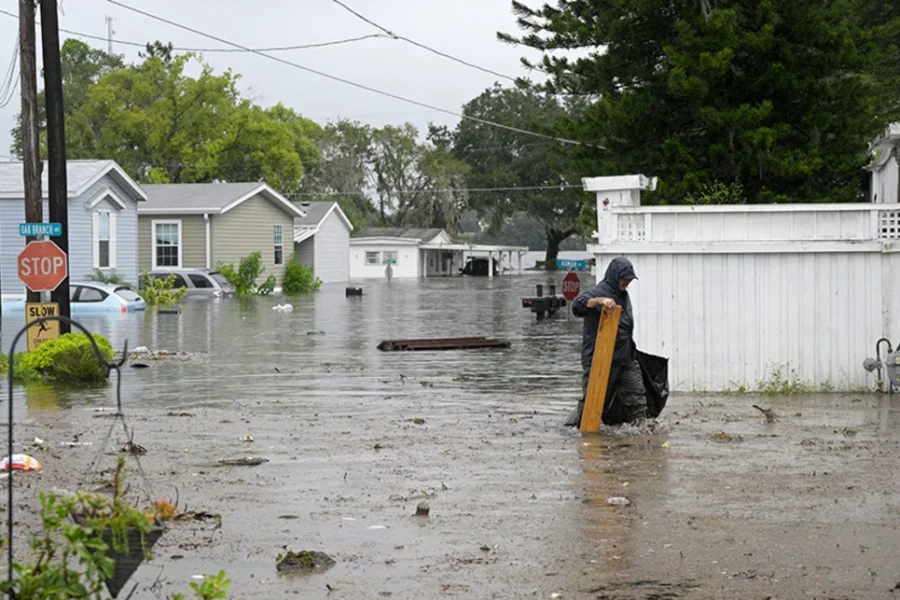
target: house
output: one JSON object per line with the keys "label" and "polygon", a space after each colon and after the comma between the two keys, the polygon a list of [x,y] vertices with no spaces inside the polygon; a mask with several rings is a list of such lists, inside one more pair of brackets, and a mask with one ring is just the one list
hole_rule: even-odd
{"label": "house", "polygon": [[505,272],[512,273],[512,257],[514,253],[518,254],[518,269],[521,273],[521,256],[529,250],[524,247],[475,245],[454,243],[446,231],[439,228],[393,228],[367,227],[350,240],[350,279],[384,278],[387,263],[392,265],[392,276],[396,278],[440,277],[458,275],[465,265],[467,256],[485,255],[489,266],[487,275],[493,277],[495,256]]}
{"label": "house", "polygon": [[[137,282],[138,272],[137,232],[138,228],[138,206],[145,204],[148,195],[118,164],[110,160],[72,160],[67,162],[68,232],[68,252],[69,274],[72,280],[84,280],[97,269],[108,275],[116,275],[129,282]],[[24,222],[24,197],[23,168],[21,162],[0,163],[0,272],[3,276],[3,293],[24,293],[24,286],[17,278],[17,256],[25,246],[25,239],[19,235],[18,224]],[[42,168],[43,220],[49,223],[47,164]]]}
{"label": "house", "polygon": [[853,392],[874,389],[878,376],[863,369],[864,360],[875,355],[876,343],[881,337],[900,344],[900,293],[895,274],[900,273],[900,204],[882,197],[877,202],[841,204],[806,204],[641,206],[641,190],[654,188],[656,180],[634,176],[584,178],[584,190],[596,194],[597,220],[596,243],[587,248],[597,259],[597,276],[601,279],[611,258],[624,255],[632,261],[639,279],[629,289],[636,317],[636,342],[639,349],[670,357],[669,373],[672,390],[689,392],[764,391],[779,393],[806,390]]}
{"label": "house", "polygon": [[139,267],[141,271],[162,268],[199,268],[214,269],[218,263],[238,264],[240,259],[256,251],[261,251],[265,270],[259,282],[273,273],[276,277],[276,288],[281,286],[286,262],[290,257],[294,218],[305,218],[306,213],[268,185],[257,182],[242,183],[220,183],[144,185],[148,200],[139,208]]}
{"label": "house", "polygon": [[871,173],[870,186],[870,202],[892,204],[900,202],[900,148],[900,123],[895,123],[886,129],[871,145],[872,162],[866,168]]}
{"label": "house", "polygon": [[350,256],[349,243],[353,225],[336,202],[302,202],[298,205],[308,216],[294,219],[293,237],[295,253],[299,261],[312,268],[315,274],[323,283],[346,282],[349,278],[349,262]]}

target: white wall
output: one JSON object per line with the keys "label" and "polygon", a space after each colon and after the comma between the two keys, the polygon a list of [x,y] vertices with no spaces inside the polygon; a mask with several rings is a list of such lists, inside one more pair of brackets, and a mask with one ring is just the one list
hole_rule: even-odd
{"label": "white wall", "polygon": [[[894,252],[813,252],[724,254],[714,253],[628,253],[639,278],[630,288],[636,321],[635,337],[638,348],[670,358],[670,386],[679,391],[757,390],[761,381],[771,381],[777,368],[795,382],[824,390],[853,391],[874,387],[875,377],[861,368],[865,357],[873,356],[876,339],[887,336],[895,346],[900,343],[900,248]],[[609,261],[619,254],[597,254],[597,274],[601,279]]]}
{"label": "white wall", "polygon": [[351,279],[385,278],[385,267],[379,258],[379,265],[366,265],[366,252],[373,252],[396,251],[398,258],[397,264],[392,266],[394,278],[416,278],[420,276],[419,258],[420,252],[417,244],[365,243],[365,244],[357,242],[350,245],[350,259],[349,270]]}
{"label": "white wall", "polygon": [[321,225],[313,240],[315,245],[314,266],[315,275],[324,283],[345,282],[349,280],[349,245],[350,233],[346,225],[334,209],[328,216]]}
{"label": "white wall", "polygon": [[878,203],[895,203],[900,202],[900,169],[895,151],[894,149],[892,155],[883,166],[872,172],[871,201]]}

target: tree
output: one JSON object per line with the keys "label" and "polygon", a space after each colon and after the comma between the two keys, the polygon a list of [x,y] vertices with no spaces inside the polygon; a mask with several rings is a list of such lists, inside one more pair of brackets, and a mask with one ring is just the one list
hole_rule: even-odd
{"label": "tree", "polygon": [[[64,114],[67,121],[85,103],[89,88],[96,83],[104,74],[125,67],[121,56],[108,54],[101,50],[95,49],[76,39],[70,38],[63,43],[60,54],[65,101],[64,106]],[[22,156],[20,116],[16,126],[12,131],[12,145],[10,149],[18,158]],[[44,91],[38,93],[38,123],[42,132],[46,132],[46,120]],[[45,135],[42,135],[42,157],[46,159]]]}
{"label": "tree", "polygon": [[[239,76],[229,71],[218,74],[192,54],[173,55],[171,44],[149,43],[139,64],[124,66],[120,57],[110,55],[73,40],[67,40],[62,49],[66,106],[67,154],[70,159],[113,159],[138,181],[160,183],[227,181],[263,181],[289,194],[299,188],[305,165],[317,165],[319,158],[313,139],[321,130],[320,126],[280,104],[264,109],[241,97],[236,86]],[[199,74],[194,78],[185,73],[194,62],[199,62]],[[15,144],[19,146],[18,131],[14,129]]]}
{"label": "tree", "polygon": [[559,0],[536,9],[512,2],[525,36],[498,35],[502,40],[542,51],[542,60],[528,65],[548,75],[546,90],[591,99],[591,105],[566,134],[585,142],[570,153],[584,176],[641,173],[660,176],[659,190],[646,196],[656,202],[678,202],[708,184],[741,185],[749,202],[808,202],[860,200],[869,139],[900,116],[900,97],[896,93],[900,67],[900,10],[885,0],[634,0]]}
{"label": "tree", "polygon": [[[579,181],[568,158],[552,140],[541,140],[512,131],[492,127],[470,119],[460,121],[453,136],[453,155],[470,166],[467,182],[469,188],[528,188],[556,186],[560,189],[512,190],[471,193],[470,203],[489,224],[490,231],[497,234],[514,215],[524,214],[542,225],[546,242],[546,260],[555,265],[560,244],[581,229],[579,220],[585,195],[580,191],[563,187]],[[464,114],[484,120],[503,123],[523,129],[553,134],[563,130],[570,119],[569,109],[552,96],[525,88],[505,88],[495,84],[463,107]]]}

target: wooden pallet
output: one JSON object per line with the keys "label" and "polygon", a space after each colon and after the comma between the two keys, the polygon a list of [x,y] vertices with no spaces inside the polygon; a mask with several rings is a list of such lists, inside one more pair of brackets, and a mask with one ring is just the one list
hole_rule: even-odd
{"label": "wooden pallet", "polygon": [[507,348],[511,346],[510,341],[483,337],[461,337],[455,338],[411,339],[385,340],[380,343],[377,348],[383,351],[425,351],[494,348]]}
{"label": "wooden pallet", "polygon": [[611,310],[603,309],[595,345],[585,402],[579,431],[597,433],[600,429],[615,345],[622,309],[620,305]]}

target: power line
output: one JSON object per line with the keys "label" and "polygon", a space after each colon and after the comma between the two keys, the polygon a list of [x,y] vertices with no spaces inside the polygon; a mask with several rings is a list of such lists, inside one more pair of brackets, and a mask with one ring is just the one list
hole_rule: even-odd
{"label": "power line", "polygon": [[421,43],[404,36],[399,35],[364,16],[340,0],[332,0],[332,1],[363,21],[387,34],[394,39],[403,41],[442,57],[458,63],[495,76],[512,81],[516,81],[515,78],[506,75],[464,60],[440,51]]}
{"label": "power line", "polygon": [[[567,189],[583,189],[583,186],[579,184],[561,184],[559,185],[525,186],[519,187],[466,188],[425,189],[409,190],[397,190],[391,191],[391,195],[403,195],[425,193],[442,193],[453,192],[482,193],[501,192],[555,190],[559,191]],[[369,194],[365,192],[340,192],[323,191],[319,192],[300,192],[284,194],[285,196],[289,197],[332,196],[365,196]]]}
{"label": "power line", "polygon": [[[270,52],[308,49],[352,43],[369,39],[386,39],[391,36],[380,34],[369,34],[350,38],[316,43],[258,48],[254,50]],[[146,48],[146,43],[137,42],[94,35],[60,28],[60,31],[79,37],[106,42],[111,41],[123,45],[142,48]],[[218,52],[225,53],[247,52],[247,50],[232,48],[205,48],[173,47],[173,51],[189,52],[214,53]],[[0,13],[11,17],[18,18],[16,14],[0,9]]]}
{"label": "power line", "polygon": [[530,131],[459,113],[378,89],[304,66],[294,62],[253,49],[241,45],[181,24],[130,6],[116,0],[107,0],[107,2],[125,9],[147,17],[202,36],[224,44],[232,46],[307,72],[360,89],[407,103],[451,115],[457,118],[464,119],[522,134],[547,139],[566,144],[583,145],[578,141]]}
{"label": "power line", "polygon": [[19,52],[20,51],[18,37],[15,42],[11,61],[4,79],[3,84],[3,89],[0,93],[0,108],[5,108],[13,99],[18,88],[19,81],[19,77],[17,76]]}

